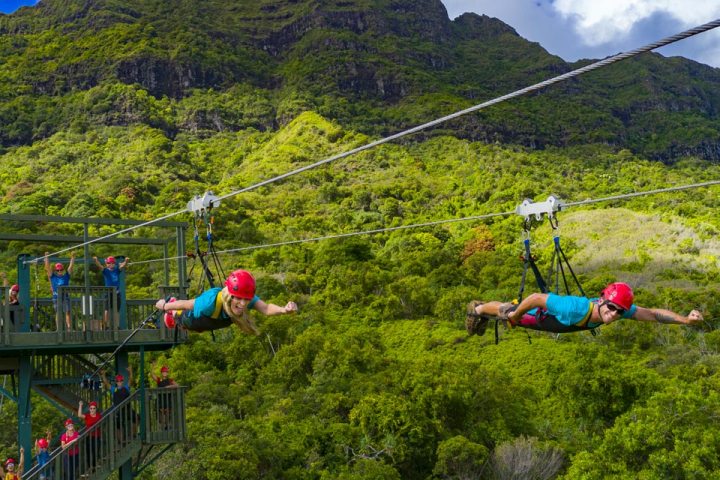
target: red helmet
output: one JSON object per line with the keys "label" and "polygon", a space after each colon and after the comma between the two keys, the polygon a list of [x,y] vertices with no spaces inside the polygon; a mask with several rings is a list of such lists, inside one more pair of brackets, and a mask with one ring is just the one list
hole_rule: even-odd
{"label": "red helmet", "polygon": [[68,418],[64,423],[65,426],[72,425],[74,425],[74,421],[70,418]]}
{"label": "red helmet", "polygon": [[45,449],[49,446],[48,442],[46,438],[39,438],[37,442],[38,447],[41,448]]}
{"label": "red helmet", "polygon": [[98,405],[96,401],[92,401],[89,403],[89,407],[96,407],[96,409]]}
{"label": "red helmet", "polygon": [[16,465],[16,461],[12,458],[8,458],[5,462],[5,466],[7,467],[9,465]]}
{"label": "red helmet", "polygon": [[629,310],[633,304],[634,296],[632,289],[628,284],[620,282],[610,283],[601,293],[604,300],[611,302],[621,307],[625,310]]}
{"label": "red helmet", "polygon": [[111,256],[110,256],[106,258],[106,264],[111,264],[109,263],[115,264],[116,262],[116,261],[115,257]]}
{"label": "red helmet", "polygon": [[62,263],[56,263],[54,267],[54,268],[56,271],[60,271],[64,269],[64,267]]}
{"label": "red helmet", "polygon": [[253,298],[255,294],[256,285],[254,277],[248,272],[244,270],[236,270],[230,274],[225,283],[226,286],[230,295],[235,297],[249,300]]}
{"label": "red helmet", "polygon": [[165,366],[162,366],[160,371],[163,372],[169,372],[169,367],[164,365]]}
{"label": "red helmet", "polygon": [[115,380],[116,382],[120,382],[124,381],[124,376],[119,374],[117,376],[116,374]]}
{"label": "red helmet", "polygon": [[13,284],[10,289],[11,292],[19,292],[19,285],[17,284]]}

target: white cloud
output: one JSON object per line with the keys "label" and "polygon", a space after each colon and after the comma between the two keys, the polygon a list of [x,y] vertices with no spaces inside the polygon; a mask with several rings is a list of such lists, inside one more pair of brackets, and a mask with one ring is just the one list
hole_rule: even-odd
{"label": "white cloud", "polygon": [[575,31],[587,45],[594,46],[617,41],[618,37],[628,37],[633,29],[638,23],[657,15],[665,15],[674,19],[684,27],[694,26],[717,18],[720,13],[720,2],[716,0],[605,0],[556,0],[550,4],[565,18],[574,19]]}
{"label": "white cloud", "polygon": [[[523,37],[531,41],[540,43],[549,52],[569,61],[601,58],[636,48],[713,20],[720,18],[720,0],[476,0],[442,0],[451,19],[465,12],[473,12],[498,18],[514,28]],[[720,28],[659,49],[658,53],[668,56],[678,55],[720,68]]]}

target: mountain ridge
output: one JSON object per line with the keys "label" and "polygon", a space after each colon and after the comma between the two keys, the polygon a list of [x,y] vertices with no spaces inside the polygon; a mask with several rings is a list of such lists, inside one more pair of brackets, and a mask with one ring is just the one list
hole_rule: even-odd
{"label": "mountain ridge", "polygon": [[[0,122],[7,128],[0,136],[2,146],[24,145],[81,121],[96,124],[96,104],[76,104],[78,93],[99,89],[109,96],[119,83],[149,94],[181,111],[184,100],[200,95],[213,104],[240,84],[261,94],[274,113],[272,121],[263,120],[255,126],[276,129],[306,109],[370,135],[387,135],[566,72],[588,61],[568,63],[519,36],[512,27],[488,16],[466,13],[451,21],[440,0],[264,1],[252,4],[179,1],[170,6],[159,0],[45,0],[36,7],[0,17],[0,56],[6,64],[0,68],[0,96],[7,104],[0,108]],[[649,54],[604,69],[442,126],[439,131],[471,140],[517,144],[538,148],[600,142],[667,162],[694,155],[712,162],[720,161],[720,70],[688,60]],[[189,123],[171,113],[162,121],[170,137]],[[233,120],[204,126],[208,135],[239,124]],[[209,111],[199,115],[206,118],[235,114]],[[147,118],[148,112],[133,112],[127,118]],[[248,111],[266,107],[249,102]]]}

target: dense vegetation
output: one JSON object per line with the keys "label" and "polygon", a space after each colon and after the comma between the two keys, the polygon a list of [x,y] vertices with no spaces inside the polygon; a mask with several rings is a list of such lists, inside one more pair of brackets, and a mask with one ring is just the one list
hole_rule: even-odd
{"label": "dense vegetation", "polygon": [[[622,321],[590,334],[550,336],[514,330],[504,333],[498,346],[491,336],[467,337],[463,327],[464,305],[471,299],[512,299],[520,283],[521,219],[514,215],[223,255],[225,269],[246,267],[258,276],[260,297],[279,304],[293,298],[301,305],[298,315],[257,319],[264,335],[256,339],[228,328],[215,337],[194,334],[189,343],[162,354],[178,382],[187,386],[190,441],[163,456],[146,478],[419,479],[511,478],[525,465],[527,478],[715,478],[720,467],[720,336],[717,331],[720,230],[717,186],[573,208],[560,214],[562,240],[588,292],[597,292],[609,280],[624,280],[635,286],[638,304],[682,311],[700,307],[708,321],[692,328]],[[527,82],[531,71],[539,78],[566,66],[495,21],[473,16],[427,23],[407,2],[367,1],[333,2],[180,2],[170,11],[159,1],[98,1],[44,0],[39,8],[0,18],[2,154],[0,164],[0,212],[146,219],[181,210],[192,196],[210,189],[221,195],[369,142],[376,133],[432,117]],[[550,193],[572,201],[720,179],[720,167],[694,147],[717,143],[716,115],[697,106],[688,90],[668,100],[681,107],[665,115],[637,89],[669,85],[686,74],[713,106],[718,71],[681,60],[649,56],[562,89],[494,109],[399,144],[390,144],[225,200],[216,213],[219,250],[513,210],[524,198],[545,199]],[[340,54],[405,79],[406,92],[389,99],[352,81]],[[121,62],[155,62],[170,55],[196,83],[159,85],[144,77],[127,82]],[[132,297],[154,297],[162,278],[160,263],[130,266],[127,286]],[[3,270],[10,270],[18,253],[40,254],[58,245],[5,243],[0,258]],[[2,225],[5,232],[82,234],[73,226],[18,223]],[[3,454],[14,453],[15,407],[6,403],[1,414]],[[456,60],[430,74],[396,58],[429,59],[438,51]],[[137,260],[159,258],[151,248],[96,246],[95,255],[126,254]],[[542,224],[532,233],[539,263],[549,262],[550,228]],[[482,62],[459,62],[469,56],[517,56],[516,62],[496,63],[479,78]],[[58,423],[49,406],[35,410],[34,435]],[[698,156],[671,155],[670,166],[645,157],[679,151],[696,151]],[[516,145],[475,141],[486,132]],[[364,27],[342,23],[361,12]],[[430,1],[416,8],[435,13],[440,3]],[[191,10],[196,19],[192,31],[183,22]],[[140,236],[163,235],[160,229],[144,228]],[[664,72],[639,85],[647,71]],[[416,56],[387,56],[393,48]],[[433,24],[448,27],[434,37]],[[625,102],[626,115],[611,106]],[[114,231],[102,226],[90,235]]]}

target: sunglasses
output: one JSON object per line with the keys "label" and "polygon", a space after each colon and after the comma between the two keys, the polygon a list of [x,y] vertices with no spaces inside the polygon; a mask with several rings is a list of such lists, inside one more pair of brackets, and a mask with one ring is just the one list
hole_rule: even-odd
{"label": "sunglasses", "polygon": [[618,313],[619,315],[623,315],[626,311],[626,310],[612,303],[606,301],[605,306],[612,312]]}

